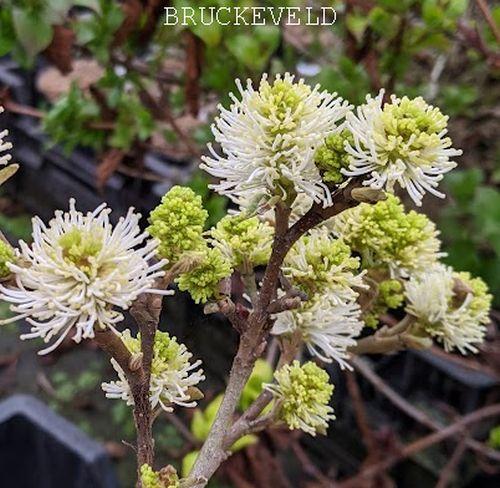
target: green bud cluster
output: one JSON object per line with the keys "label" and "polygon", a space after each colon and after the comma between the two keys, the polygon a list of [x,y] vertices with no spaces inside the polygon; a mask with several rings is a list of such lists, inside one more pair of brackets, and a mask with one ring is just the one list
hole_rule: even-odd
{"label": "green bud cluster", "polygon": [[7,263],[11,263],[15,261],[15,256],[13,248],[7,243],[0,239],[0,278],[4,278],[10,274],[10,270],[7,265]]}
{"label": "green bud cluster", "polygon": [[285,276],[291,280],[293,284],[305,292],[311,294],[321,291],[333,284],[348,284],[353,271],[358,270],[360,263],[359,258],[351,256],[351,249],[343,240],[334,238],[326,229],[317,229],[303,236],[294,246],[286,257],[283,269]]}
{"label": "green bud cluster", "polygon": [[158,254],[162,257],[168,259],[170,264],[175,263],[185,252],[202,249],[207,245],[202,236],[203,229],[209,213],[202,206],[202,200],[200,196],[195,194],[189,187],[174,186],[169,192],[164,195],[160,203],[150,214],[150,225],[147,230],[149,234],[159,241]]}
{"label": "green bud cluster", "polygon": [[[441,138],[439,134],[447,127],[448,117],[442,114],[439,108],[428,105],[422,97],[411,99],[405,96],[400,100],[385,104],[381,116],[381,120],[387,141],[384,147],[388,160],[395,164],[398,160],[408,160],[415,152],[438,144]],[[433,164],[432,153],[427,161],[421,157],[420,164],[424,166]]]}
{"label": "green bud cluster", "polygon": [[389,309],[396,309],[402,305],[404,301],[404,287],[400,280],[393,279],[387,279],[378,284],[378,294],[374,304],[363,317],[366,326],[374,328],[378,326],[380,316],[388,312]]}
{"label": "green bud cluster", "polygon": [[333,411],[329,404],[334,388],[329,382],[329,376],[325,371],[312,362],[308,362],[302,365],[296,360],[290,365],[286,365],[274,373],[277,385],[268,385],[269,389],[275,393],[280,403],[279,416],[288,426],[291,430],[300,429],[312,435],[318,433],[325,434],[329,420],[334,418]]}
{"label": "green bud cluster", "polygon": [[227,216],[220,220],[216,226],[209,232],[213,240],[213,245],[217,248],[230,260],[233,267],[253,267],[266,264],[270,256],[272,243],[273,229],[267,222],[261,222],[258,217],[248,217],[242,213],[241,215]]}
{"label": "green bud cluster", "polygon": [[[276,123],[268,128],[273,134],[285,133],[292,129],[294,124],[300,119],[301,112],[300,107],[303,101],[311,92],[311,88],[307,85],[301,82],[295,83],[287,79],[277,78],[270,84],[267,80],[263,80],[260,85],[259,90],[260,97],[258,109],[263,116],[275,122]],[[290,114],[294,114],[293,122],[290,122]]]}
{"label": "green bud cluster", "polygon": [[439,260],[440,243],[435,225],[423,214],[412,211],[406,212],[398,197],[388,194],[386,200],[371,204],[362,204],[335,217],[331,222],[332,229],[341,236],[351,248],[362,256],[364,268],[388,267],[401,268],[407,271],[422,271]]}
{"label": "green bud cluster", "polygon": [[351,132],[347,130],[343,130],[342,132],[330,135],[325,140],[324,144],[317,149],[315,156],[315,163],[321,173],[324,182],[339,184],[347,178],[341,173],[341,169],[349,167],[349,155],[344,148],[347,141],[352,146],[354,142]]}
{"label": "green bud cluster", "polygon": [[143,464],[140,469],[141,483],[142,488],[179,488],[180,484],[179,479],[174,469],[165,476],[163,476],[163,469],[160,473],[154,471],[152,467],[147,464]]}
{"label": "green bud cluster", "polygon": [[202,251],[200,264],[193,270],[188,273],[182,274],[175,280],[181,291],[188,291],[193,299],[197,303],[205,303],[211,298],[218,295],[218,289],[220,281],[232,274],[232,269],[230,261],[225,258],[219,249],[206,247],[206,250]]}
{"label": "green bud cluster", "polygon": [[469,272],[456,272],[455,274],[456,278],[464,283],[466,287],[470,289],[472,297],[468,307],[471,316],[475,318],[488,316],[492,304],[493,296],[489,292],[488,286],[486,284],[480,277],[473,278]]}

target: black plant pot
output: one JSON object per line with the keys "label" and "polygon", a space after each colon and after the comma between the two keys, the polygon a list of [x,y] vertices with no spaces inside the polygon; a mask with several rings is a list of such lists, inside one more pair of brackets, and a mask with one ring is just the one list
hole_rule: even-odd
{"label": "black plant pot", "polygon": [[102,446],[89,438],[75,426],[55,413],[42,403],[33,397],[25,395],[15,395],[0,403],[0,486],[22,488],[118,488],[118,482],[108,457]]}

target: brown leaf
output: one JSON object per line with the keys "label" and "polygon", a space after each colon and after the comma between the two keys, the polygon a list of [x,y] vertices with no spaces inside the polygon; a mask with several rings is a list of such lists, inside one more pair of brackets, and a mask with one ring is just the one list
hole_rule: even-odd
{"label": "brown leaf", "polygon": [[121,25],[114,35],[114,39],[112,45],[115,48],[121,46],[136,29],[142,16],[143,9],[140,0],[126,0],[122,6],[123,12],[125,17]]}
{"label": "brown leaf", "polygon": [[185,32],[187,37],[186,52],[186,77],[185,92],[186,102],[189,109],[189,113],[193,116],[197,116],[199,109],[199,102],[200,92],[199,81],[201,73],[202,53],[202,41],[189,30]]}
{"label": "brown leaf", "polygon": [[109,456],[114,460],[118,460],[124,458],[128,452],[128,448],[124,444],[113,441],[109,441],[104,443],[104,447]]}
{"label": "brown leaf", "polygon": [[96,184],[99,189],[102,190],[110,177],[116,171],[118,167],[121,163],[124,157],[124,151],[117,149],[111,149],[104,154],[102,159],[97,168],[96,173]]}
{"label": "brown leaf", "polygon": [[52,27],[54,33],[50,45],[45,49],[44,53],[49,60],[58,68],[61,73],[66,74],[72,71],[72,49],[75,38],[75,33],[70,29],[61,25],[57,25]]}

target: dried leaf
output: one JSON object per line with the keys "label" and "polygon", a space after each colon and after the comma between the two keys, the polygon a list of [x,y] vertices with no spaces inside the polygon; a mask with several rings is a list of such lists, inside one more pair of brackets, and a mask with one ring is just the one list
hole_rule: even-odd
{"label": "dried leaf", "polygon": [[102,159],[96,170],[96,184],[98,188],[102,190],[111,176],[117,169],[121,163],[124,157],[124,152],[118,149],[111,149],[104,154]]}
{"label": "dried leaf", "polygon": [[61,73],[66,74],[72,71],[72,49],[75,38],[75,33],[70,29],[61,25],[57,25],[53,27],[53,37],[51,42],[44,52],[48,59],[58,68]]}

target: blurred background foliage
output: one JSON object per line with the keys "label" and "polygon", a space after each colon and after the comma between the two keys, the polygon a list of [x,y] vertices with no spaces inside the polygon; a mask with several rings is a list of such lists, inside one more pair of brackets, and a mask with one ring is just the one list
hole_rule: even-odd
{"label": "blurred background foliage", "polygon": [[[458,169],[445,178],[448,197],[444,205],[428,197],[426,210],[439,222],[449,263],[484,276],[495,294],[500,297],[500,210],[498,186],[500,178],[500,151],[498,131],[500,112],[500,52],[500,5],[480,0],[351,0],[330,2],[338,14],[333,26],[239,25],[165,25],[164,7],[257,6],[277,7],[307,5],[300,1],[181,1],[163,2],[156,0],[2,0],[0,14],[0,56],[9,56],[27,70],[35,71],[37,88],[43,95],[33,107],[20,106],[3,91],[1,102],[15,112],[28,113],[39,119],[49,143],[61,145],[69,155],[77,146],[93,150],[97,161],[96,184],[102,188],[113,172],[141,168],[144,155],[154,149],[177,163],[196,165],[207,141],[212,138],[209,128],[218,103],[228,104],[235,78],[258,80],[262,73],[292,71],[358,104],[367,92],[374,93],[384,86],[389,93],[423,96],[451,116],[450,131],[456,146],[464,150]],[[211,211],[212,224],[224,213],[226,201],[208,194],[206,177],[196,171],[190,185],[203,195]],[[316,1],[306,4],[318,8],[325,5]]]}

